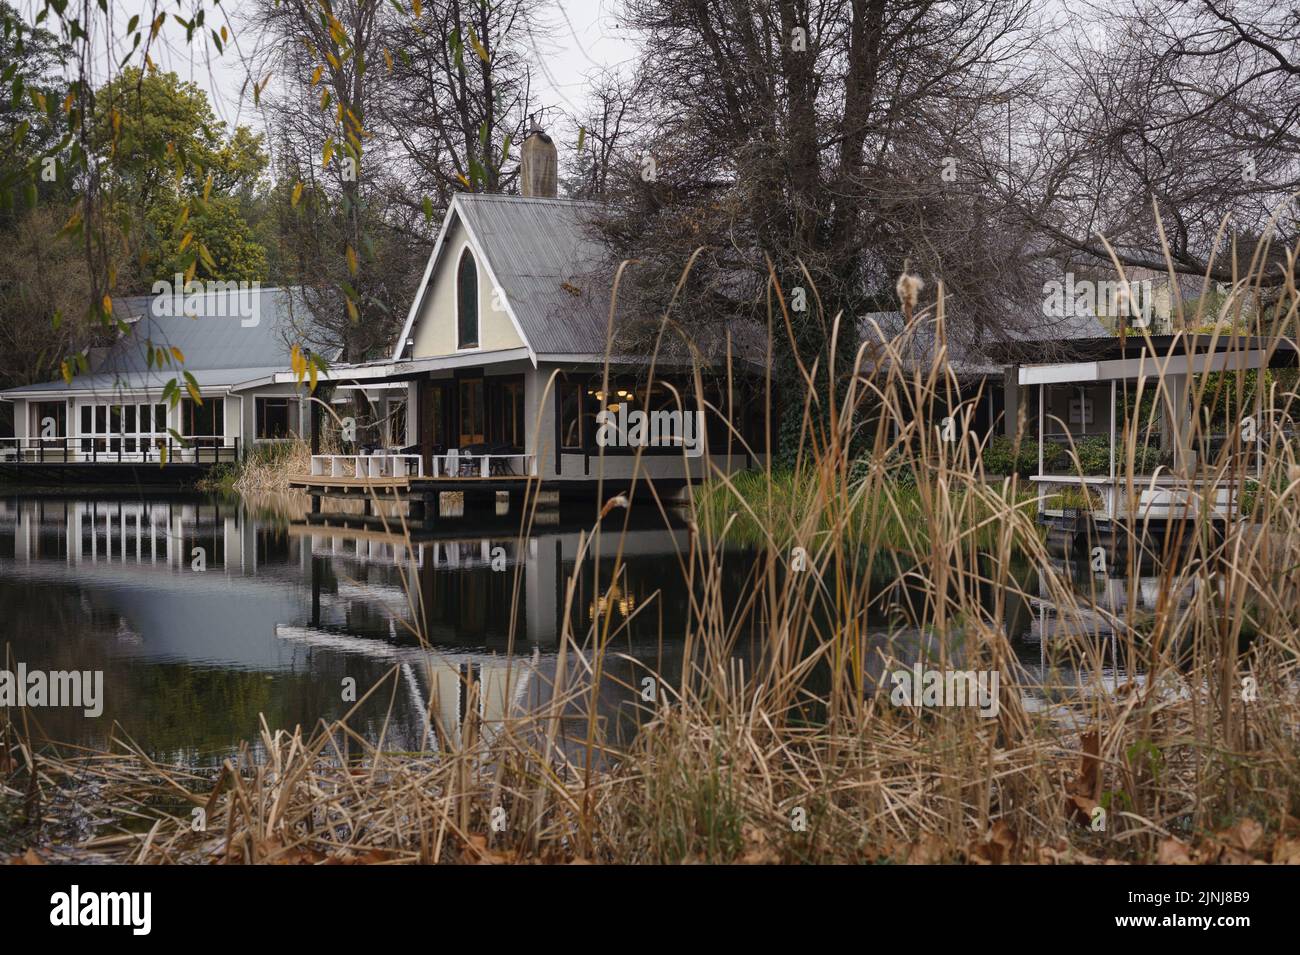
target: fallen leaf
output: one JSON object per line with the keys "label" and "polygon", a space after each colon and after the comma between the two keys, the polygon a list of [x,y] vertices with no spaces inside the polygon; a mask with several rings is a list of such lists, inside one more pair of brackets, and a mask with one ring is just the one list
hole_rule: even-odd
{"label": "fallen leaf", "polygon": [[908,850],[906,858],[906,864],[913,865],[932,865],[944,862],[946,858],[946,845],[942,837],[934,833],[926,833],[920,840],[911,844]]}
{"label": "fallen leaf", "polygon": [[973,858],[1000,865],[1012,862],[1017,855],[1019,839],[1006,821],[999,819],[993,824],[988,841],[975,846],[970,853]]}
{"label": "fallen leaf", "polygon": [[1262,825],[1253,819],[1249,818],[1243,818],[1230,828],[1217,834],[1217,838],[1224,842],[1226,846],[1246,852],[1252,852],[1259,842],[1264,832]]}
{"label": "fallen leaf", "polygon": [[1158,848],[1156,862],[1162,865],[1185,865],[1194,864],[1187,845],[1177,839],[1170,837],[1161,842]]}
{"label": "fallen leaf", "polygon": [[1090,825],[1092,810],[1098,805],[1101,791],[1100,752],[1100,739],[1098,731],[1093,730],[1081,735],[1082,752],[1078,777],[1066,784],[1066,811],[1070,818],[1085,825]]}
{"label": "fallen leaf", "polygon": [[1300,865],[1300,840],[1281,837],[1275,842],[1272,852],[1272,863],[1280,865]]}

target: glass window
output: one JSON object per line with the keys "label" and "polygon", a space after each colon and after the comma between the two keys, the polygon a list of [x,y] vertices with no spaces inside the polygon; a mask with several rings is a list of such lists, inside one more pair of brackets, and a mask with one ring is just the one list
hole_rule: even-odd
{"label": "glass window", "polygon": [[460,401],[460,445],[476,444],[484,441],[484,384],[482,379],[462,379],[460,383],[459,395]]}
{"label": "glass window", "polygon": [[561,449],[581,450],[583,446],[582,412],[582,396],[583,390],[578,384],[562,383],[559,389],[561,435],[560,440]]}
{"label": "glass window", "polygon": [[437,385],[430,385],[428,409],[428,421],[420,421],[421,428],[430,428],[433,445],[446,446],[446,431],[444,421],[445,408],[444,403],[444,387]]}
{"label": "glass window", "polygon": [[467,247],[462,256],[458,267],[457,281],[458,348],[478,347],[479,342],[478,289],[477,268],[472,254]]}
{"label": "glass window", "polygon": [[524,383],[519,381],[505,382],[501,388],[498,406],[499,424],[497,431],[498,439],[516,448],[522,448],[524,444]]}
{"label": "glass window", "polygon": [[34,435],[46,439],[61,439],[66,433],[66,419],[67,411],[66,404],[62,401],[56,402],[39,402],[34,405]]}
{"label": "glass window", "polygon": [[402,400],[389,400],[388,405],[389,441],[390,445],[398,447],[405,446],[406,442],[406,402]]}
{"label": "glass window", "polygon": [[190,399],[185,399],[182,406],[182,433],[186,436],[218,437],[224,435],[224,400],[219,398],[207,398],[201,405]]}
{"label": "glass window", "polygon": [[261,439],[279,439],[293,437],[296,432],[292,426],[291,408],[297,403],[293,397],[258,397],[255,403],[256,427],[256,438]]}

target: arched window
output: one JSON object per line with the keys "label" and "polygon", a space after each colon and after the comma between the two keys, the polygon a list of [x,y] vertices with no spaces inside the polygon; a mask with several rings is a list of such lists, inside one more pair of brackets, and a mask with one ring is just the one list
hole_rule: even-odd
{"label": "arched window", "polygon": [[479,345],[478,278],[476,263],[470,249],[466,248],[461,257],[457,272],[457,298],[458,348],[462,349],[475,347]]}

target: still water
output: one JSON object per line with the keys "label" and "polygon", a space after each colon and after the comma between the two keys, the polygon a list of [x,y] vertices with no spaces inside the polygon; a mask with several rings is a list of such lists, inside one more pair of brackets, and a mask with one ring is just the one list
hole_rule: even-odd
{"label": "still water", "polygon": [[[446,518],[408,549],[398,537],[373,528],[327,528],[311,522],[302,503],[257,504],[192,495],[144,496],[0,498],[0,668],[103,671],[103,714],[93,719],[72,708],[27,709],[38,736],[103,749],[116,734],[166,762],[210,763],[259,733],[259,713],[271,728],[312,727],[356,709],[350,723],[356,731],[393,749],[418,750],[436,732],[456,733],[470,704],[487,720],[544,703],[554,684],[568,581],[578,568],[581,522],[565,523],[552,514],[521,543],[514,515]],[[678,562],[688,543],[687,530],[655,515],[635,515],[623,545],[624,574],[612,584],[614,537],[582,562],[571,611],[573,632],[584,635],[594,619],[611,609],[614,635],[597,707],[606,725],[634,727],[644,666],[675,682],[680,677],[688,601]],[[1006,624],[1023,666],[1045,683],[1029,702],[1043,706],[1062,667],[1046,653],[1057,623],[1049,603],[1012,596],[1006,600]],[[1112,613],[1123,608],[1128,585],[1152,590],[1151,579],[1080,580],[1077,586],[1103,601],[1096,633],[1105,640]],[[741,595],[759,554],[737,547],[725,553],[721,585],[725,600]],[[582,681],[584,661],[570,652],[565,682]],[[359,698],[389,674],[381,689],[358,705],[345,698],[351,685]],[[754,652],[757,632],[738,642],[741,658]],[[1034,593],[1040,585],[1029,573],[1020,588]],[[431,650],[424,650],[416,634],[422,622]]]}

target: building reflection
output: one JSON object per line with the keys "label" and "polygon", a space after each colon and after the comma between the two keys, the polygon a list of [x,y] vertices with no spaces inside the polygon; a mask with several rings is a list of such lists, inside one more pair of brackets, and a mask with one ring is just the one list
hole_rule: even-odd
{"label": "building reflection", "polygon": [[[438,532],[413,541],[372,519],[365,527],[324,526],[316,516],[275,517],[243,503],[181,496],[149,499],[0,498],[0,595],[20,608],[23,625],[0,635],[29,666],[50,666],[54,642],[76,648],[71,666],[105,670],[109,700],[100,726],[85,726],[76,714],[49,712],[49,736],[70,742],[103,743],[114,719],[155,752],[190,755],[256,736],[259,713],[273,726],[308,726],[344,715],[352,706],[339,687],[354,679],[358,697],[381,680],[393,680],[397,693],[381,692],[358,709],[356,730],[412,750],[443,734],[455,742],[472,711],[484,737],[505,718],[549,705],[554,686],[568,581],[575,585],[565,686],[582,688],[589,677],[584,638],[601,612],[612,612],[618,636],[608,660],[609,685],[581,695],[616,732],[634,725],[638,700],[631,691],[649,667],[673,680],[681,673],[680,644],[688,602],[663,569],[686,544],[685,530],[657,526],[631,529],[622,542],[624,570],[612,587],[613,555],[590,556],[577,568],[581,528],[551,526],[520,539],[517,524],[470,518],[440,522]],[[633,614],[651,596],[664,602],[661,614]],[[581,720],[587,703],[566,705],[566,718]],[[48,616],[51,604],[68,608],[65,618]]]}

